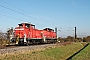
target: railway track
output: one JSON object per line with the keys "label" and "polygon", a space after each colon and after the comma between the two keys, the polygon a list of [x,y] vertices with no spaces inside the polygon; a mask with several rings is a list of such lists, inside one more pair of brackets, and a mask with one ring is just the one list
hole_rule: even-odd
{"label": "railway track", "polygon": [[71,42],[69,43],[62,43],[50,44],[44,44],[36,45],[24,46],[13,45],[9,45],[5,47],[0,48],[0,54],[3,54],[15,52],[26,50],[33,50],[43,48],[41,49],[46,48],[56,46],[64,45],[71,44]]}
{"label": "railway track", "polygon": [[25,46],[9,46],[2,49],[0,49],[0,54],[10,53],[19,51],[26,50],[32,50],[41,48],[45,48],[49,46],[53,46],[52,45],[54,46],[54,44],[47,44],[43,45],[37,45]]}

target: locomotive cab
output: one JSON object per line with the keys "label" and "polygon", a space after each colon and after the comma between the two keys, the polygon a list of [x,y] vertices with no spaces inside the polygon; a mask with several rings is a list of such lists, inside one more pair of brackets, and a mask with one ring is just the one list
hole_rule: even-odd
{"label": "locomotive cab", "polygon": [[35,29],[35,25],[28,23],[25,22],[25,23],[18,24],[18,28],[17,26],[14,30],[14,38],[11,40],[17,43],[15,44],[23,44],[27,42],[27,38],[30,38],[30,31],[31,29]]}

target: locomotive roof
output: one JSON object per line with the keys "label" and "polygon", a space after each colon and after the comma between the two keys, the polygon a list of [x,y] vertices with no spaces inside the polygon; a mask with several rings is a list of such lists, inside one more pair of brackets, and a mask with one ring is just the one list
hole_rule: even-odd
{"label": "locomotive roof", "polygon": [[32,26],[36,26],[35,25],[28,22],[22,22],[24,23],[20,23],[17,25],[24,24],[28,24]]}
{"label": "locomotive roof", "polygon": [[54,30],[50,28],[46,28],[42,30],[48,30],[46,29],[50,30],[53,30],[54,32]]}

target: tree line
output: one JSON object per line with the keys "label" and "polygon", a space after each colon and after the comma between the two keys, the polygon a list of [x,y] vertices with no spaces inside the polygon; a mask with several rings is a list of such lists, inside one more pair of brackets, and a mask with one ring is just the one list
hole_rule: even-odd
{"label": "tree line", "polygon": [[65,37],[67,38],[58,37],[58,41],[63,42],[90,42],[90,36],[87,36],[82,38],[78,38],[78,36],[75,40],[75,37],[69,36]]}

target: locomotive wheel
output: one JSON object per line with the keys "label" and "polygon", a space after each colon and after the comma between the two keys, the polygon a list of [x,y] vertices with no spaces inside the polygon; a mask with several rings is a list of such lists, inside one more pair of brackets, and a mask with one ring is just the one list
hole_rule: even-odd
{"label": "locomotive wheel", "polygon": [[29,43],[26,43],[27,46],[29,46]]}
{"label": "locomotive wheel", "polygon": [[24,42],[19,42],[18,45],[24,45]]}
{"label": "locomotive wheel", "polygon": [[27,41],[26,44],[28,47],[30,45],[30,41]]}

